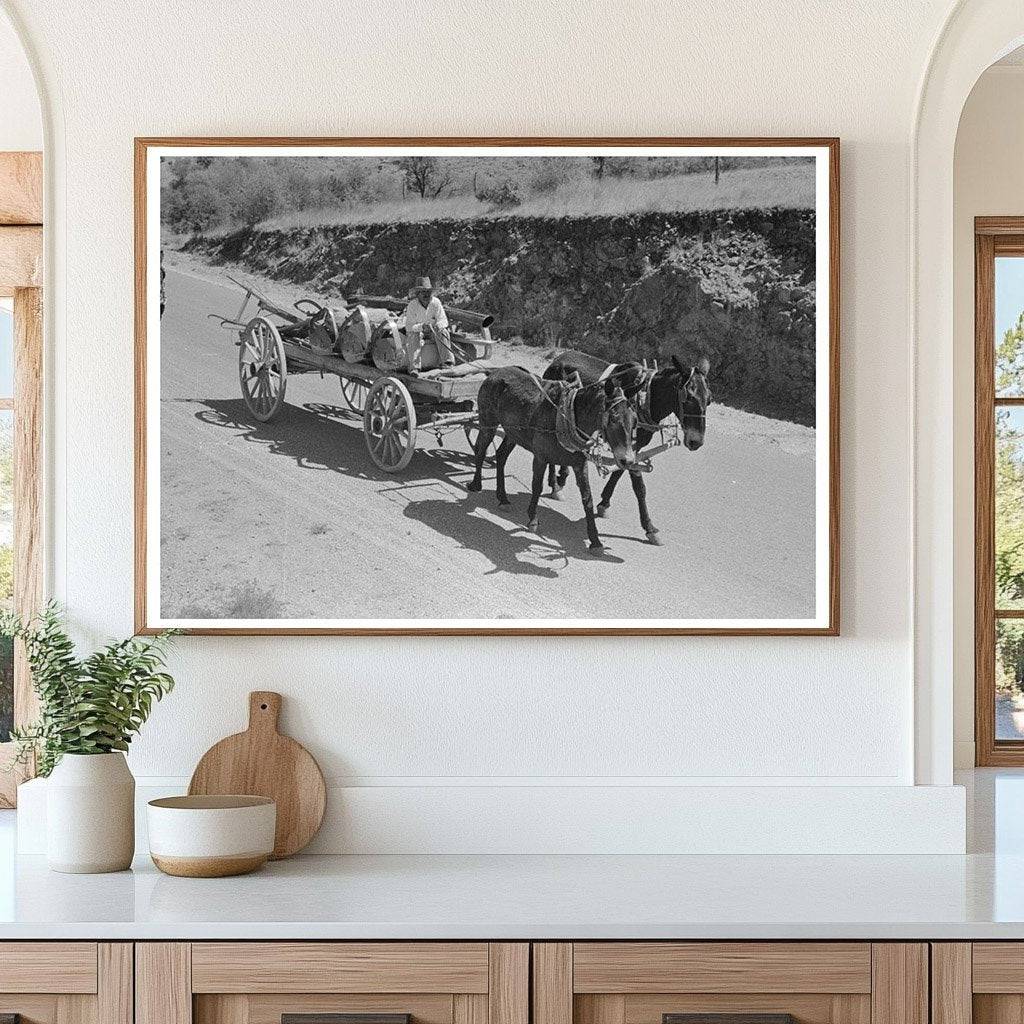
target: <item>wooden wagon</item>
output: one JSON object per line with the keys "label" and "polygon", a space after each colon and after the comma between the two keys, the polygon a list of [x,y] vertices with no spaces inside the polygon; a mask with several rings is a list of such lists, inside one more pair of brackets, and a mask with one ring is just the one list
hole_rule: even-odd
{"label": "wooden wagon", "polygon": [[[284,403],[288,379],[291,375],[314,372],[338,376],[345,404],[362,419],[364,439],[371,459],[383,472],[396,473],[406,468],[414,455],[418,430],[432,432],[440,445],[447,433],[462,431],[472,447],[477,431],[477,394],[485,378],[484,369],[464,365],[462,376],[430,371],[422,373],[383,370],[370,363],[349,361],[328,348],[324,336],[338,336],[333,310],[310,298],[299,299],[291,310],[274,302],[250,284],[229,276],[246,293],[235,318],[211,314],[222,326],[238,333],[239,377],[243,400],[250,413],[262,423],[274,419]],[[652,457],[680,444],[676,427],[671,427],[660,444],[643,450],[630,470],[634,472],[650,472]],[[608,454],[594,456],[602,473],[615,464]],[[463,313],[469,319],[480,315]]]}
{"label": "wooden wagon", "polygon": [[449,431],[463,431],[471,443],[476,429],[476,396],[484,377],[483,371],[461,376],[383,371],[370,363],[349,361],[334,352],[318,351],[313,341],[334,315],[332,310],[312,299],[300,299],[291,310],[274,302],[250,284],[231,278],[246,294],[235,318],[214,315],[222,326],[239,333],[239,377],[243,400],[250,413],[262,423],[274,419],[284,403],[289,376],[314,372],[338,376],[345,405],[363,418],[363,431],[368,452],[375,465],[387,472],[400,472],[410,463],[415,450],[418,429],[431,431],[440,443]]}

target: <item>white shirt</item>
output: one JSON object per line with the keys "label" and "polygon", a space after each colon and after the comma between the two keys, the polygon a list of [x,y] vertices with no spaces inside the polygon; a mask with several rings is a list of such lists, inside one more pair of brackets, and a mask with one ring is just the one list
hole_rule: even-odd
{"label": "white shirt", "polygon": [[416,327],[425,323],[429,323],[440,328],[449,328],[449,322],[440,300],[436,296],[432,296],[426,307],[422,305],[418,297],[414,297],[409,303],[405,312],[405,329],[410,334]]}

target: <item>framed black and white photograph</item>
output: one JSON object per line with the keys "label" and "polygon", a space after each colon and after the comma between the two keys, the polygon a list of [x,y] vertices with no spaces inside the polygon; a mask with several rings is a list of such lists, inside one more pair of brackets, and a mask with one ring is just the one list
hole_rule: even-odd
{"label": "framed black and white photograph", "polygon": [[484,634],[834,634],[838,632],[838,139],[136,139],[136,625],[140,633],[175,627],[199,633]]}

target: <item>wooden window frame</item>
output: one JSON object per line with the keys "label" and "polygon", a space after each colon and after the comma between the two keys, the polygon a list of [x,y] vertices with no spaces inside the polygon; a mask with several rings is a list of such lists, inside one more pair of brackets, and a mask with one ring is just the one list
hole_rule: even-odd
{"label": "wooden window frame", "polygon": [[[0,152],[0,296],[14,299],[14,510],[14,608],[23,618],[38,612],[42,601],[43,568],[42,549],[42,434],[43,397],[42,270],[43,241],[42,216],[42,157],[40,153]],[[23,649],[19,643],[14,652],[14,724],[23,725],[35,718],[37,706]],[[32,774],[32,766],[11,767],[15,745],[0,742],[0,807],[15,807],[17,786]]]}
{"label": "wooden window frame", "polygon": [[995,416],[997,407],[1024,407],[1024,398],[995,398],[995,259],[1000,256],[1024,256],[1024,217],[1000,216],[975,218],[975,762],[978,767],[1024,766],[1024,741],[995,739],[995,632],[997,619],[1024,619],[1024,610],[996,610],[995,603]]}

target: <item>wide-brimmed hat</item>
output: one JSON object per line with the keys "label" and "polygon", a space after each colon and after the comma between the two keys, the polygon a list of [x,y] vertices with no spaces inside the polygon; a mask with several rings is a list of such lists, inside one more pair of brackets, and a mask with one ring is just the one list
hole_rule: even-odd
{"label": "wide-brimmed hat", "polygon": [[410,291],[414,293],[421,290],[426,290],[433,291],[433,286],[429,277],[424,276],[416,279],[414,284]]}

